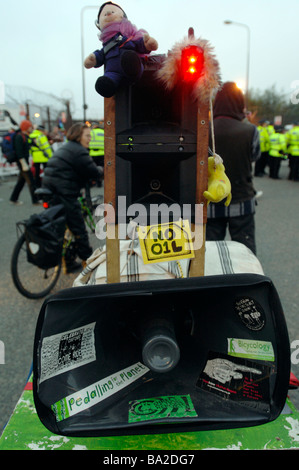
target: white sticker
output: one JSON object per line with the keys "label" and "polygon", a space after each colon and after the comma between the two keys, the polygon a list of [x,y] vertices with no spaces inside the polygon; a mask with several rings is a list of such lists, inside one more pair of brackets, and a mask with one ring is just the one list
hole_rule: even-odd
{"label": "white sticker", "polygon": [[81,327],[44,338],[42,343],[41,352],[41,366],[40,383],[50,378],[65,372],[84,365],[96,360],[95,343],[94,334],[95,322]]}
{"label": "white sticker", "polygon": [[85,410],[115,394],[119,391],[127,387],[148,372],[149,370],[146,366],[139,362],[129,367],[102,379],[89,386],[62,399],[51,406],[57,421],[61,421],[67,418]]}

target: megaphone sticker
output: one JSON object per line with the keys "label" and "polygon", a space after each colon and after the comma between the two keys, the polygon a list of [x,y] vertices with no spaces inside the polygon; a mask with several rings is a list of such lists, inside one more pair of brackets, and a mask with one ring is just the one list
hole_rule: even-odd
{"label": "megaphone sticker", "polygon": [[233,357],[214,352],[210,352],[204,369],[200,376],[196,385],[200,388],[226,399],[235,401],[243,406],[254,407],[264,412],[269,412],[270,408],[270,389],[269,380],[271,367],[261,363],[257,363],[246,359]]}
{"label": "megaphone sticker", "polygon": [[110,397],[139,379],[141,377],[149,371],[149,369],[141,363],[139,362],[125,369],[121,370],[110,376],[104,378],[91,385],[60,400],[51,406],[52,410],[56,417],[56,421],[62,421],[93,406]]}
{"label": "megaphone sticker", "polygon": [[94,322],[87,325],[74,329],[43,338],[41,349],[41,372],[39,380],[39,383],[63,373],[87,364],[96,360],[94,333],[96,322]]}
{"label": "megaphone sticker", "polygon": [[131,401],[129,404],[129,423],[133,423],[143,421],[174,418],[175,419],[181,418],[196,417],[198,416],[194,408],[194,406],[189,395],[175,396],[165,396]]}
{"label": "megaphone sticker", "polygon": [[258,303],[255,299],[245,296],[247,297],[241,297],[235,300],[235,310],[241,320],[245,325],[249,329],[253,331],[259,331],[263,329],[265,325],[265,314],[263,309]]}

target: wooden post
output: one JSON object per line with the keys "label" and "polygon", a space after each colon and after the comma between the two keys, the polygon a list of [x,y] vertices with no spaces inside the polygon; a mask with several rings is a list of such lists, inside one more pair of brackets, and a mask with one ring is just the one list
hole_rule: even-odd
{"label": "wooden post", "polygon": [[[104,98],[104,143],[105,147],[104,166],[104,203],[112,206],[114,210],[114,214],[116,214],[116,146],[115,123],[115,98]],[[120,282],[120,249],[118,237],[118,227],[115,218],[112,221],[110,217],[107,217],[106,234],[106,257],[107,283],[116,283]]]}
{"label": "wooden post", "polygon": [[203,212],[203,218],[202,223],[198,223],[192,224],[192,230],[197,240],[203,239],[200,249],[195,249],[195,258],[191,261],[189,273],[190,277],[204,276],[205,258],[205,232],[207,217],[207,202],[202,193],[208,188],[208,152],[209,130],[209,104],[199,103],[197,117],[197,154],[196,177],[196,204],[202,208]]}

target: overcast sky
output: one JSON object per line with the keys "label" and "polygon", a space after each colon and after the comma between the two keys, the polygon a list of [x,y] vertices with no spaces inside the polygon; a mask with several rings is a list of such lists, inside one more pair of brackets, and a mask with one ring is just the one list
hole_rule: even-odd
{"label": "overcast sky", "polygon": [[[299,44],[298,24],[299,12],[299,0],[165,0],[125,0],[117,3],[125,10],[129,20],[139,28],[145,29],[159,42],[159,49],[155,53],[164,54],[178,41],[182,40],[186,35],[190,26],[194,28],[196,36],[208,40],[213,47],[217,59],[220,65],[222,80],[245,81],[246,73],[247,41],[247,29],[241,26],[224,24],[224,19],[248,25],[250,29],[250,63],[249,88],[264,90],[275,85],[278,91],[288,96],[294,92],[294,82],[299,83],[299,68],[298,64]],[[81,45],[84,45],[84,56],[101,46],[94,23],[99,7],[103,2],[96,3],[91,0],[16,0],[12,2],[1,0],[0,31],[1,44],[0,53],[0,80],[8,85],[27,86],[65,98],[72,97],[72,110],[78,118],[83,117],[82,104],[82,64]],[[103,98],[94,91],[94,84],[102,69],[85,70],[87,103],[92,117],[103,118]],[[83,28],[81,28],[81,16],[83,20]]]}

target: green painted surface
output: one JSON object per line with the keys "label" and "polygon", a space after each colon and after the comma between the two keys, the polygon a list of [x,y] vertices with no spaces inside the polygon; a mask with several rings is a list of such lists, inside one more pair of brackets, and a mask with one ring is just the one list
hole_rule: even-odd
{"label": "green painted surface", "polygon": [[140,436],[130,436],[95,438],[71,438],[54,435],[47,430],[40,422],[34,406],[32,391],[24,391],[15,409],[13,414],[0,439],[0,450],[138,450],[192,450],[225,449],[237,450],[288,449],[299,449],[299,413],[288,399],[287,404],[287,411],[280,415],[274,422],[254,427],[230,430],[206,431],[187,433],[181,433]]}

